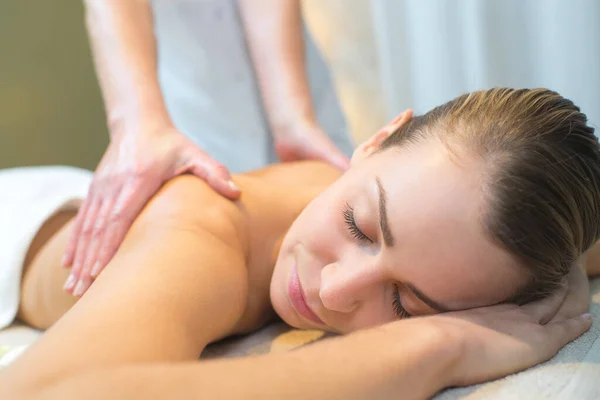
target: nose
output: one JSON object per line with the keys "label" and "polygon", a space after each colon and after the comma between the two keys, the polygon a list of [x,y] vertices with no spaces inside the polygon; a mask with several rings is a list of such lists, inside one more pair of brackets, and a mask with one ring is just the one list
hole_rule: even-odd
{"label": "nose", "polygon": [[353,262],[337,262],[326,265],[321,272],[321,284],[319,294],[323,304],[328,310],[344,313],[348,313],[352,312],[374,291],[379,290],[383,280],[383,269],[375,263],[368,264]]}

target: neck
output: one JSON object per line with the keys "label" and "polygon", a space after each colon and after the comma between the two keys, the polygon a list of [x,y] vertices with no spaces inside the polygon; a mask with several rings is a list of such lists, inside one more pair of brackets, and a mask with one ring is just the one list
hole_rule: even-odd
{"label": "neck", "polygon": [[266,168],[254,173],[235,176],[234,180],[242,191],[242,197],[239,203],[245,216],[247,255],[248,281],[248,303],[245,322],[240,325],[241,331],[254,328],[267,322],[274,314],[271,307],[269,291],[272,272],[284,237],[293,222],[307,205],[314,198],[335,180],[341,174],[330,167],[320,163],[309,162],[305,163],[283,164]]}
{"label": "neck", "polygon": [[299,162],[295,163],[279,164],[262,169],[252,173],[234,176],[234,179],[242,191],[242,206],[247,219],[246,225],[248,229],[249,247],[250,255],[261,253],[266,250],[270,256],[270,264],[274,264],[283,238],[293,222],[307,205],[341,175],[339,171],[328,165],[320,162]]}

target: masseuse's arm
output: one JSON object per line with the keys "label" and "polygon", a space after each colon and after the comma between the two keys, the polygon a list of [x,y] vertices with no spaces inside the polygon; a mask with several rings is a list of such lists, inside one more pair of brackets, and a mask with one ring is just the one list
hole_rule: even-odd
{"label": "masseuse's arm", "polygon": [[445,387],[473,384],[515,372],[548,359],[561,347],[589,328],[591,320],[581,317],[560,319],[556,317],[544,324],[539,323],[560,308],[559,314],[567,315],[569,310],[562,310],[564,295],[556,295],[542,301],[521,307],[505,305],[401,321],[339,338],[327,340],[289,353],[239,359],[172,365],[161,364],[138,366],[132,365],[109,369],[91,370],[68,377],[51,386],[36,392],[39,398],[84,398],[163,399],[212,398],[359,399],[427,399]]}
{"label": "masseuse's arm", "polygon": [[320,159],[344,170],[348,167],[348,159],[329,139],[317,122],[312,102],[305,63],[304,42],[300,0],[240,0],[241,13],[250,50],[269,124],[274,137],[277,151],[281,161],[291,161],[303,159]]}
{"label": "masseuse's arm", "polygon": [[226,197],[237,198],[240,193],[231,180],[227,168],[215,161],[177,130],[169,116],[158,82],[156,42],[153,29],[152,11],[148,0],[86,0],[86,18],[96,69],[104,99],[110,136],[110,143],[95,173],[89,194],[79,212],[70,242],[65,254],[64,264],[72,267],[72,274],[65,287],[66,291],[81,296],[115,253],[129,227],[144,205],[165,181],[184,172],[190,172],[205,180],[218,192]]}

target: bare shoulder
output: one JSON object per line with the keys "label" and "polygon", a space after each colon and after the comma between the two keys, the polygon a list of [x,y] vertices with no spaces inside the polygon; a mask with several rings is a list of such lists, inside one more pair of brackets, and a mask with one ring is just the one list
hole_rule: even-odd
{"label": "bare shoulder", "polygon": [[319,161],[308,160],[304,161],[292,162],[276,164],[256,171],[248,175],[259,177],[277,184],[295,184],[313,186],[328,186],[341,176],[342,174],[339,170],[329,164]]}
{"label": "bare shoulder", "polygon": [[227,243],[235,242],[239,245],[240,234],[245,231],[243,217],[236,202],[230,200],[218,194],[207,184],[202,180],[192,175],[182,175],[171,180],[164,184],[148,203],[136,220],[132,229],[136,229],[134,225],[181,229],[210,234]]}

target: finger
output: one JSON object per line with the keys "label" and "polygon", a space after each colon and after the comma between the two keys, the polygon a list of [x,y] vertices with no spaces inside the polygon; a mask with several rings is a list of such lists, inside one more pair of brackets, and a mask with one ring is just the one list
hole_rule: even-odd
{"label": "finger", "polygon": [[350,163],[350,159],[338,150],[336,148],[333,152],[329,152],[325,154],[325,158],[323,160],[331,164],[342,171],[348,170]]}
{"label": "finger", "polygon": [[566,285],[562,285],[561,287],[543,299],[525,304],[521,308],[535,320],[540,324],[544,324],[550,320],[556,313],[565,299],[567,291]]}
{"label": "finger", "polygon": [[97,254],[97,261],[94,266],[91,275],[94,277],[98,276],[100,270],[105,267],[115,254],[132,224],[148,201],[156,192],[162,183],[160,182],[149,185],[139,181],[132,181],[132,183],[128,184],[120,194],[107,214],[107,228],[104,233],[103,243]]}
{"label": "finger", "polygon": [[[81,270],[78,276],[78,281],[73,292],[74,296],[80,297],[86,292],[93,282],[94,277],[98,276],[102,270],[114,255],[121,243],[132,223],[148,200],[160,185],[154,185],[145,190],[137,188],[145,187],[137,181],[132,181],[133,183],[126,184],[114,203],[111,203],[106,213],[106,227],[105,232],[115,232],[105,239],[112,241],[109,243],[102,242],[102,247],[98,247],[95,254],[91,255],[92,250],[88,245],[88,260],[94,259],[94,264],[88,263]],[[101,260],[95,256],[101,251],[102,257]],[[100,250],[105,247],[112,251]]]}
{"label": "finger", "polygon": [[[72,256],[68,263],[69,266],[73,267],[74,265],[78,249],[83,246],[81,239],[81,235],[84,223],[93,203],[93,196],[90,189],[90,193],[81,207],[76,221],[75,221],[73,230],[70,239],[73,247],[72,250]],[[63,289],[68,293],[72,293],[77,282],[78,278],[74,273],[73,268],[71,268],[71,272],[65,283]]]}
{"label": "finger", "polygon": [[190,172],[204,180],[218,193],[230,199],[234,200],[240,197],[241,192],[238,186],[232,180],[229,170],[223,165],[212,159],[203,157],[203,158],[196,160],[190,167]]}
{"label": "finger", "polygon": [[131,224],[121,220],[122,221],[116,221],[111,224],[111,228],[106,231],[105,234],[102,247],[99,250],[97,260],[91,272],[91,277],[96,278],[114,257],[120,245],[123,241]]}
{"label": "finger", "polygon": [[108,211],[105,218],[108,226],[104,233],[102,245],[98,250],[95,262],[90,271],[91,278],[96,278],[113,257],[121,244],[127,232],[145,204],[154,193],[154,187],[158,188],[159,186],[155,185],[145,190],[138,190],[137,187],[143,187],[143,184],[138,183],[134,183],[126,187]]}
{"label": "finger", "polygon": [[[75,276],[75,281],[79,281],[80,273],[85,261],[93,229],[93,225],[99,210],[101,203],[100,199],[93,199],[88,210],[87,209],[85,220],[83,221],[79,237],[78,244],[71,272],[71,276]],[[76,296],[78,283],[72,290],[65,288],[66,291],[71,293]],[[71,283],[72,281],[71,277],[66,280]]]}
{"label": "finger", "polygon": [[583,270],[580,267],[576,266],[572,268],[567,277],[567,284],[568,286],[566,298],[558,311],[552,320],[564,320],[584,313],[589,311],[590,296],[589,295],[589,284],[588,279]]}
{"label": "finger", "polygon": [[591,327],[592,321],[590,314],[583,314],[583,315],[561,321],[553,322],[548,323],[545,327],[549,336],[549,340],[548,359],[554,355],[565,345],[576,339],[584,333]]}
{"label": "finger", "polygon": [[78,241],[82,226],[88,209],[91,203],[92,196],[91,195],[91,190],[90,190],[79,210],[75,219],[73,226],[62,260],[62,265],[65,267],[71,267],[75,257],[76,251],[78,245]]}
{"label": "finger", "polygon": [[308,151],[305,151],[307,158],[321,160],[330,164],[344,172],[350,165],[350,160],[326,137],[323,142],[311,143]]}
{"label": "finger", "polygon": [[291,162],[301,160],[308,158],[304,149],[292,146],[290,144],[283,142],[275,142],[275,150],[281,162]]}
{"label": "finger", "polygon": [[82,282],[81,286],[74,291],[74,295],[81,296],[89,288],[95,276],[92,276],[92,271],[96,264],[98,259],[98,254],[103,245],[105,238],[105,233],[107,229],[107,221],[108,215],[113,206],[114,202],[114,198],[110,198],[107,200],[102,202],[94,225],[85,260],[79,275],[79,281]]}

